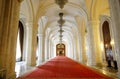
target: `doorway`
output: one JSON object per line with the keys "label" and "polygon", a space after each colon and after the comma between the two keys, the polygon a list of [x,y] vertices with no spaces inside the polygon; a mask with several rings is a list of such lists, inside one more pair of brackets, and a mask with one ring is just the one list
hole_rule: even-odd
{"label": "doorway", "polygon": [[103,24],[102,28],[103,34],[104,43],[105,57],[107,62],[107,66],[110,67],[112,67],[113,55],[111,42],[111,38],[110,33],[109,24],[106,20]]}
{"label": "doorway", "polygon": [[18,31],[17,40],[16,54],[16,61],[23,61],[23,45],[24,31],[23,24],[19,21]]}
{"label": "doorway", "polygon": [[63,43],[61,44],[62,43],[56,45],[56,55],[59,56],[65,56],[65,45]]}

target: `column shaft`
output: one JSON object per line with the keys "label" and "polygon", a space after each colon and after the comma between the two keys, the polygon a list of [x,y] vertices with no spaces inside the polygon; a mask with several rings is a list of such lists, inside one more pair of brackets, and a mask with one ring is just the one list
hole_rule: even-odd
{"label": "column shaft", "polygon": [[87,45],[88,49],[87,47],[88,50],[87,51],[88,65],[96,65],[95,53],[94,46],[94,42],[93,29],[91,21],[89,21],[87,28],[87,40],[88,38],[87,43],[88,47]]}
{"label": "column shaft", "polygon": [[91,22],[92,24],[93,30],[93,34],[94,38],[93,36],[94,42],[94,48],[96,61],[96,65],[100,65],[98,66],[102,65],[102,54],[100,50],[100,33],[99,28],[100,30],[99,26],[100,24],[98,23],[100,22],[95,20]]}
{"label": "column shaft", "polygon": [[43,42],[44,38],[42,34],[39,34],[38,37],[38,63],[41,64],[44,60],[44,44],[43,46],[44,42],[43,44],[44,40]]}
{"label": "column shaft", "polygon": [[20,4],[17,0],[13,1],[15,0],[1,0],[2,4],[1,6],[0,4],[0,17],[1,15],[0,22],[0,47],[1,45],[0,50],[0,68],[4,68],[6,71],[6,79],[15,79],[15,70],[16,54],[16,45],[17,41],[15,40],[17,40],[18,24],[19,14]]}

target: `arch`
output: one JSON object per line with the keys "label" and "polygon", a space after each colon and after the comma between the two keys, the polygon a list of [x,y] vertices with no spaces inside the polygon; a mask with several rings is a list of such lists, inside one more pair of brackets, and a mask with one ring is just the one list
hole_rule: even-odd
{"label": "arch", "polygon": [[[89,19],[86,9],[85,9],[80,5],[70,2],[69,2],[65,5],[67,6],[71,6],[77,8],[75,9],[79,9],[78,15],[81,14],[83,15],[87,23],[88,18]],[[39,17],[43,16],[45,11],[46,11],[47,8],[54,7],[55,6],[56,8],[56,4],[55,3],[51,3],[49,4],[42,7],[41,8],[41,4],[39,7],[40,7],[37,13],[39,13],[35,16],[37,16],[37,19],[35,20],[39,20]],[[44,1],[40,4],[46,3],[46,1]],[[41,13],[41,11],[42,11],[42,12]]]}
{"label": "arch", "polygon": [[24,60],[23,59],[23,47],[24,35],[24,29],[23,25],[19,20],[19,31],[20,37],[20,41],[21,53],[21,57],[20,61]]}
{"label": "arch", "polygon": [[[112,22],[110,17],[105,15],[101,15],[100,18],[100,28],[99,26],[100,32],[100,37],[101,45],[102,59],[103,61],[101,62],[106,63],[106,59],[104,46],[104,42],[103,33],[102,29],[103,25],[104,22],[107,21],[109,25],[110,35],[111,39],[110,43],[113,42],[114,42],[114,37],[112,27]],[[115,50],[113,49],[115,49],[114,46],[115,45],[112,45],[112,49],[113,55],[114,60],[116,60]]]}
{"label": "arch", "polygon": [[[21,16],[21,14],[26,16],[27,21],[32,21],[33,23],[34,12],[33,5],[31,0],[24,0],[23,2],[22,0],[21,6],[20,13]],[[26,4],[26,6],[23,5]],[[22,10],[26,10],[27,11],[25,11]],[[21,11],[22,11],[23,11],[22,13]],[[24,8],[25,9],[23,9],[23,8]]]}
{"label": "arch", "polygon": [[19,21],[18,30],[17,42],[16,53],[16,61],[22,61],[23,59],[23,47],[24,33],[24,28],[22,22]]}
{"label": "arch", "polygon": [[[112,27],[112,22],[110,17],[105,15],[102,15],[100,18],[100,36],[101,40],[100,38],[101,42],[101,50],[103,59],[102,57],[103,61],[103,63],[106,63],[106,59],[104,45],[104,40],[103,36],[102,27],[104,22],[107,21],[109,25],[110,34],[111,40],[110,42],[113,54],[113,61],[114,59],[113,63],[116,62],[117,62],[116,59],[116,54],[114,46],[114,35]],[[112,43],[113,43],[113,44],[112,45]]]}
{"label": "arch", "polygon": [[103,32],[103,38],[104,42],[105,56],[108,63],[108,67],[112,67],[111,62],[112,60],[113,62],[113,53],[111,52],[112,50],[112,46],[110,42],[111,42],[111,38],[110,33],[109,24],[106,20],[103,24],[102,30]]}
{"label": "arch", "polygon": [[111,38],[110,33],[109,24],[106,20],[103,24],[102,29],[103,33],[103,37],[105,50],[105,52],[107,48],[110,47],[111,49],[111,43],[110,45]]}
{"label": "arch", "polygon": [[[108,11],[109,12],[108,9],[109,11],[108,7],[109,9],[108,0],[104,0],[106,1],[102,0],[99,1],[91,0],[90,7],[90,16],[89,14],[90,20],[94,20],[99,19],[99,15],[105,14],[109,16],[111,16],[109,15],[111,14],[106,12]],[[100,5],[103,5],[101,4],[105,5],[103,9],[103,6],[101,9]],[[102,12],[104,13],[101,13]],[[99,13],[99,14],[98,15],[98,13]]]}
{"label": "arch", "polygon": [[23,27],[21,28],[25,30],[24,31],[23,35],[24,33],[23,38],[23,43],[22,47],[23,45],[22,49],[23,47],[22,52],[22,61],[25,61],[26,59],[26,46],[27,48],[26,44],[27,46],[26,42],[27,36],[27,30],[28,32],[27,28],[28,28],[26,25],[26,21],[27,17],[26,19],[24,15],[20,15],[20,17],[19,21],[22,25]]}

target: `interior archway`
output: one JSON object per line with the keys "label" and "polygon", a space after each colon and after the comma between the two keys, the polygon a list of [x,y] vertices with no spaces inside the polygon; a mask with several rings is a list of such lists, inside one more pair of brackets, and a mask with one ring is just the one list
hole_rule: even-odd
{"label": "interior archway", "polygon": [[111,38],[110,33],[109,24],[106,20],[103,24],[102,28],[103,32],[104,46],[105,53],[106,61],[108,62],[108,66],[112,67],[111,66],[111,62],[113,59],[112,46],[110,42],[111,42]]}
{"label": "interior archway", "polygon": [[19,20],[18,32],[17,41],[16,54],[16,61],[22,61],[23,59],[23,44],[24,34],[24,30],[23,25]]}

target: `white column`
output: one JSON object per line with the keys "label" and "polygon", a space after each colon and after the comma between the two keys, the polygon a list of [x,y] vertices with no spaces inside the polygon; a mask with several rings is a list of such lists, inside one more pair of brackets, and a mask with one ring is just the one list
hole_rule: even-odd
{"label": "white column", "polygon": [[32,42],[29,40],[29,33],[30,31],[28,25],[26,23],[26,28],[24,34],[24,39],[23,52],[23,60],[26,61],[27,61],[27,54],[30,47],[29,48],[29,44]]}
{"label": "white column", "polygon": [[43,33],[42,38],[42,44],[41,42],[42,46],[42,49],[44,50],[41,51],[42,55],[42,62],[46,61],[45,60],[45,49],[46,51],[45,44],[45,37]]}
{"label": "white column", "polygon": [[[118,74],[120,74],[120,4],[119,0],[109,0],[110,9],[111,17],[113,24],[113,28],[114,38],[114,42],[116,43],[114,43],[116,55],[118,66]],[[120,78],[120,75],[119,76]]]}
{"label": "white column", "polygon": [[78,42],[79,46],[79,61],[83,63],[86,61],[84,61],[86,57],[83,55],[86,55],[84,49],[84,45],[85,41],[84,43],[85,40],[83,34],[80,34],[80,38]]}
{"label": "white column", "polygon": [[49,41],[46,37],[45,39],[45,60],[46,62],[49,58]]}
{"label": "white column", "polygon": [[44,40],[43,42],[44,38],[43,34],[38,34],[38,64],[42,64],[40,63],[44,62]]}
{"label": "white column", "polygon": [[25,59],[26,57],[25,61],[26,59],[26,64],[30,66],[31,64],[31,57],[32,51],[31,51],[32,37],[32,23],[29,23],[29,21],[26,25],[27,29],[26,32],[27,30],[26,35],[26,45],[24,49],[24,53],[26,54],[25,57],[26,55]]}
{"label": "white column", "polygon": [[71,42],[71,46],[70,47],[71,51],[68,53],[71,53],[71,58],[74,59],[74,54],[75,56],[74,51],[74,43],[72,38]]}
{"label": "white column", "polygon": [[80,41],[80,37],[78,35],[76,46],[77,44],[77,52],[76,50],[77,54],[77,61],[83,62],[82,61],[82,50],[83,50],[81,45],[82,45]]}
{"label": "white column", "polygon": [[57,56],[56,55],[56,45],[54,45],[52,41],[49,41],[49,58]]}
{"label": "white column", "polygon": [[[54,46],[52,41],[51,40],[49,47],[50,45],[49,49],[50,48],[51,57],[55,57],[56,56],[56,52],[54,52]],[[56,49],[55,48],[55,50],[56,50]]]}
{"label": "white column", "polygon": [[74,59],[75,61],[77,58],[77,54],[76,49],[77,51],[76,46],[76,40],[75,36],[73,42],[74,46],[73,47]]}
{"label": "white column", "polygon": [[52,52],[51,54],[51,40],[47,40],[49,41],[47,45],[49,45],[47,47],[49,48],[47,49],[49,54],[49,57],[53,57],[52,53],[53,54]]}
{"label": "white column", "polygon": [[87,41],[88,45],[87,43],[88,47],[87,45],[88,49],[87,53],[88,51],[87,56],[88,60],[87,58],[88,62],[88,65],[96,65],[95,55],[94,46],[93,32],[92,23],[91,21],[88,22],[87,31],[87,38],[88,40]]}
{"label": "white column", "polygon": [[71,51],[69,53],[72,59],[74,59],[74,46],[73,41],[72,39],[70,45],[70,49]]}
{"label": "white column", "polygon": [[91,20],[93,30],[93,34],[94,38],[93,36],[94,43],[93,41],[94,47],[94,49],[96,61],[96,65],[100,65],[98,66],[102,65],[102,54],[100,50],[100,33],[99,29],[100,29],[99,25],[100,25],[98,20],[93,20],[92,22]]}

